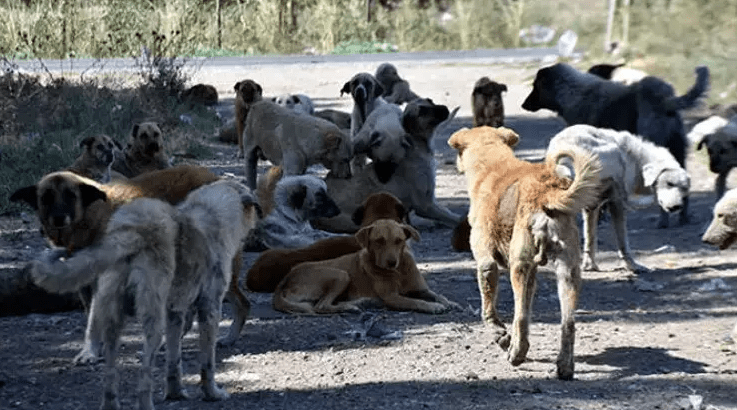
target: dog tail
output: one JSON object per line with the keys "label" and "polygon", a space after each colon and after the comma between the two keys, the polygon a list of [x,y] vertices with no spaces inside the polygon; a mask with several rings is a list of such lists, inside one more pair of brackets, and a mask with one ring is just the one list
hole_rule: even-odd
{"label": "dog tail", "polygon": [[710,79],[709,69],[705,66],[700,66],[695,69],[697,77],[696,81],[692,88],[685,94],[683,96],[671,98],[668,102],[668,107],[674,111],[692,108],[696,105],[700,98],[704,96],[709,87]]}
{"label": "dog tail", "polygon": [[570,179],[571,183],[567,189],[559,191],[545,205],[546,211],[556,211],[568,213],[576,213],[587,207],[595,205],[599,199],[601,164],[597,157],[590,153],[576,149],[571,149],[549,153],[546,160],[550,167],[558,176]]}
{"label": "dog tail", "polygon": [[279,166],[272,166],[267,172],[259,181],[256,192],[258,202],[261,208],[263,216],[269,215],[275,207],[274,193],[277,184],[281,179],[283,175],[283,169]]}

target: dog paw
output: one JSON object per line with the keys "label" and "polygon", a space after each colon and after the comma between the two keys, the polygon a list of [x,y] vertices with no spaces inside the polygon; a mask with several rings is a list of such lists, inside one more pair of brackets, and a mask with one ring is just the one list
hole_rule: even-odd
{"label": "dog paw", "polygon": [[524,362],[526,358],[526,355],[529,349],[529,342],[525,341],[517,341],[511,345],[507,351],[507,360],[514,366],[518,366]]}
{"label": "dog paw", "polygon": [[190,400],[191,396],[189,395],[184,387],[179,387],[175,388],[169,389],[168,388],[165,396],[165,400],[177,401],[186,400]]}
{"label": "dog paw", "polygon": [[497,335],[494,339],[498,346],[502,349],[506,351],[508,350],[511,343],[511,335],[505,332],[502,334]]}
{"label": "dog paw", "polygon": [[95,364],[103,360],[103,358],[93,351],[88,349],[84,349],[73,358],[73,364],[79,366],[90,365]]}
{"label": "dog paw", "polygon": [[558,359],[556,372],[558,380],[564,380],[568,381],[573,380],[574,373],[574,369],[572,361],[570,363],[566,362],[562,362]]}
{"label": "dog paw", "polygon": [[455,310],[458,311],[464,311],[465,309],[459,304],[455,302],[451,301],[447,301],[446,305],[446,309],[449,311]]}
{"label": "dog paw", "polygon": [[590,257],[584,256],[583,261],[581,265],[581,269],[584,271],[598,271],[600,270],[598,266]]}
{"label": "dog paw", "polygon": [[228,399],[230,395],[227,391],[214,385],[209,388],[203,388],[204,396],[204,400],[209,401],[220,401]]}

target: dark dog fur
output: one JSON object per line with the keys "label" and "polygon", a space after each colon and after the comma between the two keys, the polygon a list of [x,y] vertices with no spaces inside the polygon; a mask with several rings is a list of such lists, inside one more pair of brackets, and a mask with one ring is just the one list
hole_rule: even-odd
{"label": "dark dog fur", "polygon": [[217,105],[219,100],[217,90],[213,85],[199,83],[182,92],[182,100],[194,104],[209,106]]}
{"label": "dark dog fur", "polygon": [[484,125],[494,127],[500,127],[504,125],[504,108],[502,96],[502,92],[506,92],[508,87],[504,84],[495,82],[486,77],[481,77],[475,84],[472,93],[473,121],[473,126],[480,126]]}
{"label": "dark dog fur", "polygon": [[382,96],[387,102],[399,105],[412,101],[420,97],[415,93],[411,91],[409,83],[400,77],[395,66],[389,63],[383,63],[376,69],[375,77],[384,90]]}

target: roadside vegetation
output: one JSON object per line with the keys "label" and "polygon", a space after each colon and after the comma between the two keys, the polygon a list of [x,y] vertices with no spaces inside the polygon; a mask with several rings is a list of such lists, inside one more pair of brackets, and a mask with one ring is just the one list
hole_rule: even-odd
{"label": "roadside vegetation", "polygon": [[[78,142],[92,133],[106,133],[124,143],[133,122],[153,119],[160,123],[170,145],[167,150],[178,158],[208,156],[203,140],[211,136],[219,124],[213,112],[183,103],[178,96],[188,84],[192,57],[233,56],[313,52],[338,54],[540,46],[526,43],[519,36],[520,30],[535,24],[556,29],[553,41],[542,46],[553,46],[560,33],[571,28],[579,37],[577,49],[586,50],[584,61],[576,63],[582,68],[597,62],[625,61],[633,66],[670,80],[681,93],[693,83],[693,69],[698,65],[709,65],[713,76],[709,103],[736,103],[737,30],[732,27],[737,17],[737,0],[663,0],[635,1],[630,7],[629,40],[616,56],[605,53],[603,47],[608,1],[564,0],[447,0],[453,19],[443,19],[431,0],[426,7],[418,7],[419,0],[404,0],[391,12],[376,4],[371,21],[367,19],[365,0],[0,0],[0,53],[3,57],[0,85],[0,215],[20,209],[6,200],[12,189],[35,182],[42,174],[68,166],[79,153]],[[19,72],[13,62],[23,59],[63,59],[84,57],[91,58],[127,57],[136,59],[137,73],[103,75],[104,71],[58,75]],[[613,40],[621,40],[623,14],[620,7],[615,19]]]}

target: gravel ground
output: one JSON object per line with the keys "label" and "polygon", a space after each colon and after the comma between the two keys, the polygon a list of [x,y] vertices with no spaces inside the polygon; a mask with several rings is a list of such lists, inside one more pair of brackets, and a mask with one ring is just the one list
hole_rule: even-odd
{"label": "gravel ground", "polygon": [[[690,153],[688,167],[692,177],[691,224],[656,230],[657,214],[655,207],[629,213],[629,238],[638,260],[654,270],[634,278],[620,268],[609,223],[600,225],[600,272],[586,272],[577,316],[575,381],[556,381],[554,370],[559,341],[559,314],[554,275],[547,267],[540,270],[527,362],[512,368],[479,319],[480,300],[474,277],[473,256],[450,250],[450,229],[414,217],[423,239],[414,246],[415,256],[431,287],[465,308],[440,315],[382,311],[367,312],[387,333],[382,339],[363,335],[362,317],[355,315],[305,317],[284,315],[270,308],[270,294],[248,294],[255,307],[242,336],[233,347],[218,349],[217,380],[232,394],[228,401],[208,404],[197,390],[196,331],[185,336],[184,372],[196,399],[184,402],[163,402],[163,353],[158,356],[156,404],[159,409],[226,409],[287,408],[291,410],[326,409],[666,409],[737,409],[737,349],[729,334],[737,315],[737,253],[731,250],[721,252],[701,244],[699,237],[712,212],[714,175],[708,172],[704,155]],[[100,403],[101,365],[74,367],[70,361],[81,347],[85,322],[83,312],[0,318],[0,409],[91,409]],[[563,127],[563,123],[549,112],[530,114],[520,109],[538,65],[488,65],[469,61],[450,64],[403,61],[396,66],[417,93],[452,107],[461,106],[458,119],[435,141],[438,163],[437,198],[456,213],[469,208],[464,177],[456,173],[446,139],[454,129],[470,125],[470,91],[476,79],[485,75],[510,86],[505,98],[508,125],[522,136],[517,152],[522,158],[539,159],[549,138]],[[343,63],[283,66],[267,65],[197,71],[193,81],[213,83],[221,94],[223,115],[231,115],[233,83],[248,77],[258,81],[268,96],[289,92],[310,94],[319,106],[350,110],[350,98],[339,96],[340,87],[358,71],[374,71],[377,64]],[[140,337],[137,324],[131,324],[124,335],[121,353],[123,408],[133,407]],[[2,252],[31,257],[44,243],[31,227],[28,234],[2,237]],[[217,171],[242,174],[242,164],[234,159],[235,147],[215,143],[216,158],[203,162]],[[504,320],[510,323],[514,304],[507,277],[501,280],[499,308]],[[245,271],[258,254],[246,253]],[[21,226],[19,221],[5,220],[3,227]],[[225,332],[230,321],[224,319],[221,329]]]}

